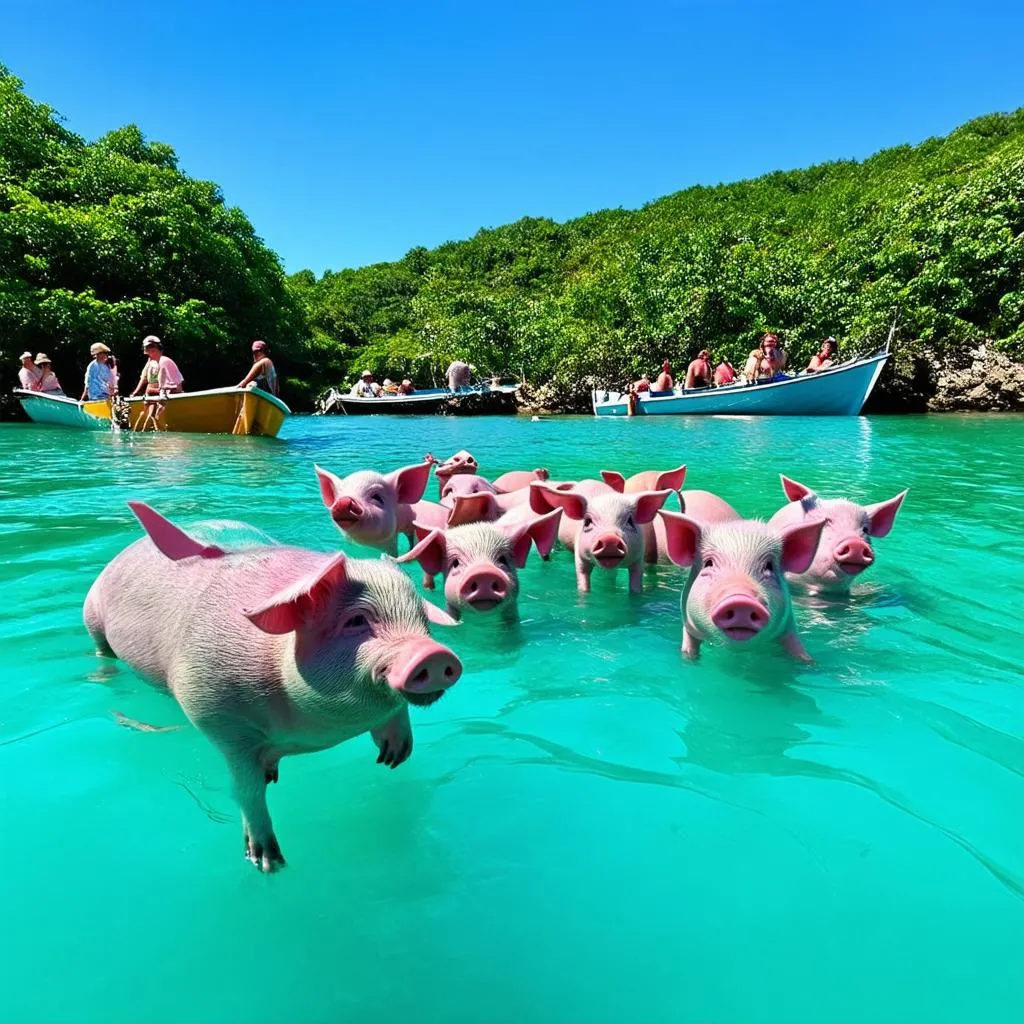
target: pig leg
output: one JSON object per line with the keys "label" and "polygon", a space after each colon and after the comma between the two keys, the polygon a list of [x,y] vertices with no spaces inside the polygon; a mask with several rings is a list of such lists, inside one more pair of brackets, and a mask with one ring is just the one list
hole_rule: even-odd
{"label": "pig leg", "polygon": [[578,591],[582,593],[590,593],[591,574],[593,570],[593,565],[589,563],[583,562],[578,560],[576,564],[576,571]]}
{"label": "pig leg", "polygon": [[642,562],[629,566],[628,570],[629,582],[629,589],[630,593],[638,594],[643,592],[643,585],[642,583],[644,566]]}
{"label": "pig leg", "polygon": [[684,624],[682,646],[682,652],[685,657],[695,660],[699,657],[701,639],[694,634]]}
{"label": "pig leg", "polygon": [[807,663],[814,661],[807,651],[802,642],[794,631],[791,630],[781,636],[779,642],[785,651],[798,660]]}
{"label": "pig leg", "polygon": [[97,655],[104,657],[116,657],[105,636],[100,615],[97,609],[90,590],[83,609],[83,621],[88,632],[95,645]]}
{"label": "pig leg", "polygon": [[407,707],[400,711],[381,725],[371,729],[371,736],[379,751],[377,763],[383,763],[393,769],[409,758],[413,748],[413,737],[411,724]]}
{"label": "pig leg", "polygon": [[435,589],[435,583],[434,576],[430,574],[424,573],[422,579],[423,588],[431,591]]}

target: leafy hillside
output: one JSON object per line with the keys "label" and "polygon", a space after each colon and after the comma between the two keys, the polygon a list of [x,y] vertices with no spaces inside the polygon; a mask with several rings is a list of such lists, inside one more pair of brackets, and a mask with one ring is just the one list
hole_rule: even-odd
{"label": "leafy hillside", "polygon": [[[241,210],[226,207],[217,185],[191,179],[177,169],[177,159],[171,146],[147,142],[136,126],[120,128],[89,144],[64,128],[48,107],[32,102],[22,91],[20,82],[0,66],[0,388],[6,393],[15,384],[21,350],[47,351],[64,386],[78,397],[90,344],[102,340],[121,357],[122,373],[135,377],[144,362],[138,343],[149,332],[163,337],[192,389],[235,383],[250,364],[249,345],[255,337],[270,341],[286,375],[306,381],[307,330],[302,311],[286,287],[278,257],[261,243]],[[291,395],[303,395],[292,380]]]}
{"label": "leafy hillside", "polygon": [[886,150],[862,162],[837,162],[712,188],[696,187],[658,200],[637,211],[602,211],[562,224],[543,219],[527,219],[431,250],[414,248],[401,261],[326,274],[319,280],[305,270],[288,282],[306,307],[322,370],[337,380],[366,364],[379,372],[427,377],[456,355],[484,370],[506,372],[579,390],[589,376],[611,381],[654,368],[666,354],[679,364],[705,345],[736,360],[745,355],[765,328],[783,332],[797,361],[806,359],[820,338],[833,333],[849,350],[884,340],[896,306],[900,309],[899,360],[906,370],[923,346],[940,352],[966,338],[994,337],[1010,352],[1024,352],[1024,110],[971,121],[943,139]]}

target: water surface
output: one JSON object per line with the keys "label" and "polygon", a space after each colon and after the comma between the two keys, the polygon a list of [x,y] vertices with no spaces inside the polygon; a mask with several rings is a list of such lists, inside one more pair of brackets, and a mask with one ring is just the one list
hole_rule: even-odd
{"label": "water surface", "polygon": [[[294,418],[277,439],[89,434],[23,425],[0,427],[0,780],[0,1020],[100,1022],[418,1020],[453,1022],[1019,1021],[1024,998],[1019,952],[1024,931],[1024,703],[1021,657],[1024,419],[981,417],[606,420]],[[559,478],[689,464],[688,485],[713,489],[749,515],[769,516],[781,504],[780,471],[821,491],[874,502],[911,488],[894,530],[850,603],[802,602],[797,619],[815,665],[797,666],[780,653],[745,657],[707,646],[696,666],[680,660],[679,572],[659,568],[639,599],[605,576],[581,599],[565,552],[525,570],[518,634],[474,622],[442,635],[465,661],[463,681],[435,707],[413,710],[416,753],[394,773],[379,767],[368,736],[316,755],[287,759],[269,801],[289,868],[263,878],[242,860],[240,826],[222,760],[172,703],[123,666],[97,660],[79,619],[83,595],[104,564],[140,532],[125,500],[141,498],[177,521],[242,517],[282,540],[331,550],[340,540],[321,505],[312,466],[388,468],[469,447],[488,474],[543,465]],[[172,730],[146,733],[119,724],[118,714]]]}

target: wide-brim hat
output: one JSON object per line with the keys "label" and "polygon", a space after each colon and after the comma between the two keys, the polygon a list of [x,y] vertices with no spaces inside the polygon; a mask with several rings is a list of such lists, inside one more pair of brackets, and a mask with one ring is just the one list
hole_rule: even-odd
{"label": "wide-brim hat", "polygon": [[94,343],[90,348],[90,354],[94,356],[103,353],[109,354],[111,349],[102,343]]}
{"label": "wide-brim hat", "polygon": [[144,350],[152,345],[162,349],[163,345],[159,338],[151,335],[143,339],[142,346],[143,350]]}
{"label": "wide-brim hat", "polygon": [[35,357],[34,361],[38,364],[51,362],[49,356],[44,353],[38,353]]}
{"label": "wide-brim hat", "polygon": [[22,353],[19,359],[23,360],[27,358],[29,359],[33,359],[33,354],[29,351],[27,351]]}
{"label": "wide-brim hat", "polygon": [[370,370],[364,370],[360,375],[361,378],[370,377],[374,376]]}

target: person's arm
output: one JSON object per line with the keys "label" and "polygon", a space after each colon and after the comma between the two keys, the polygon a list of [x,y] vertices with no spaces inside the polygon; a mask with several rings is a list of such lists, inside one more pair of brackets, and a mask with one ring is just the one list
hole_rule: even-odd
{"label": "person's arm", "polygon": [[752,381],[756,378],[759,359],[757,351],[751,353],[748,359],[743,372],[743,376]]}
{"label": "person's arm", "polygon": [[237,386],[239,388],[245,388],[250,382],[254,381],[268,361],[265,356],[253,364],[249,372]]}
{"label": "person's arm", "polygon": [[694,386],[695,378],[695,363],[691,362],[688,367],[685,379],[684,388],[689,389]]}
{"label": "person's arm", "polygon": [[148,363],[143,369],[138,383],[136,387],[131,393],[129,397],[134,397],[141,393],[145,386]]}

